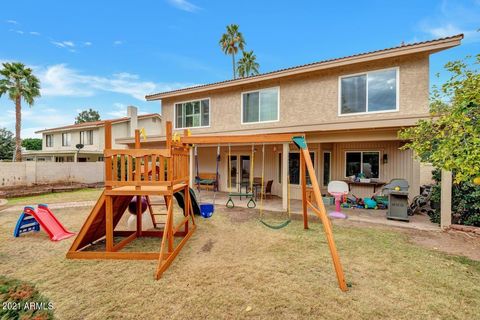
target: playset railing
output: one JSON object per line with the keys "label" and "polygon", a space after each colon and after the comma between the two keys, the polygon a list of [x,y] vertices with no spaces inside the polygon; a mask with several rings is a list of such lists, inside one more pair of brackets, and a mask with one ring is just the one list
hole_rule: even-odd
{"label": "playset railing", "polygon": [[127,186],[133,186],[137,188],[144,186],[165,186],[170,188],[174,185],[184,183],[188,183],[189,175],[189,152],[188,148],[181,144],[176,143],[171,141],[171,126],[167,124],[167,137],[166,148],[162,149],[141,149],[140,133],[137,129],[135,133],[135,149],[111,149],[111,123],[106,122],[105,127],[105,148],[104,152],[105,170],[105,187],[108,189]]}

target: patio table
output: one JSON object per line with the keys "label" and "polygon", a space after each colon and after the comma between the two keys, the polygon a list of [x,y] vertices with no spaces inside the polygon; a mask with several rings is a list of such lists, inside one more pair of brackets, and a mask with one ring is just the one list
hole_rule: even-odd
{"label": "patio table", "polygon": [[377,188],[378,188],[386,184],[386,182],[359,182],[348,180],[342,180],[347,183],[349,188],[349,191],[351,191],[351,187],[352,185],[369,186],[373,186],[373,193],[376,193]]}

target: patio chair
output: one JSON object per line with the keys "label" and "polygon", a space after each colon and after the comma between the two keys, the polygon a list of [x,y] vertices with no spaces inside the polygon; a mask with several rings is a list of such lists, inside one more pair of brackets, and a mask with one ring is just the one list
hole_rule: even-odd
{"label": "patio chair", "polygon": [[348,194],[349,190],[348,184],[346,182],[342,181],[331,181],[328,185],[328,193],[330,193],[335,199],[335,207],[336,205],[335,211],[329,212],[329,216],[333,218],[346,219],[347,215],[341,212],[341,206],[342,198]]}
{"label": "patio chair", "polygon": [[266,185],[265,188],[264,192],[263,194],[265,199],[272,196],[272,190],[273,180],[269,180]]}

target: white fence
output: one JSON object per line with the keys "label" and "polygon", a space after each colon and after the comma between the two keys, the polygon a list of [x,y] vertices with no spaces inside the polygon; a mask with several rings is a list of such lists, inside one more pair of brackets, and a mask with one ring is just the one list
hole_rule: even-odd
{"label": "white fence", "polygon": [[58,183],[70,182],[83,183],[92,183],[103,182],[104,178],[104,162],[95,162],[75,163],[71,162],[65,163],[27,161],[29,162],[18,162],[14,163],[8,162],[0,163],[0,187],[16,186],[37,184]]}

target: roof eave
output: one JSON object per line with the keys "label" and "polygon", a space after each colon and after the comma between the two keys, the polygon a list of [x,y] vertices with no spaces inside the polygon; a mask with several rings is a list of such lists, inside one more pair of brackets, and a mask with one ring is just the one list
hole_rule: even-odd
{"label": "roof eave", "polygon": [[312,72],[337,67],[376,60],[424,52],[436,52],[460,45],[463,38],[463,34],[459,34],[451,37],[418,44],[409,46],[409,45],[363,54],[322,62],[312,64],[278,71],[252,77],[233,80],[232,81],[216,83],[209,85],[187,88],[179,90],[154,94],[145,96],[147,101],[152,101],[181,96],[196,93],[201,93],[207,91],[232,87],[290,76],[308,72]]}

